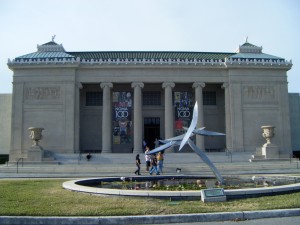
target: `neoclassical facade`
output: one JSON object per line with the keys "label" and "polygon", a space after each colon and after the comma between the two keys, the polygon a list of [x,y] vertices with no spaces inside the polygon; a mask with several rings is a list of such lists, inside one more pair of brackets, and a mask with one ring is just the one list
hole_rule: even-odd
{"label": "neoclassical facade", "polygon": [[[226,137],[197,137],[196,143],[202,149],[210,150],[253,151],[265,142],[262,136],[261,125],[272,125],[276,127],[273,140],[280,149],[280,155],[285,156],[291,152],[291,141],[287,81],[287,71],[292,68],[292,63],[282,58],[263,53],[262,48],[246,42],[238,48],[236,52],[187,52],[121,51],[69,52],[53,40],[45,44],[37,46],[37,51],[8,61],[8,66],[13,72],[12,128],[10,156],[11,160],[25,154],[32,142],[28,137],[28,127],[44,127],[41,144],[45,150],[57,153],[77,153],[81,151],[89,151],[105,153],[120,153],[143,152],[143,140],[153,149],[155,138],[165,139],[182,133],[191,120],[193,106],[197,100],[199,107],[198,127],[205,127],[209,130],[226,133]],[[189,151],[188,146],[183,151]]]}

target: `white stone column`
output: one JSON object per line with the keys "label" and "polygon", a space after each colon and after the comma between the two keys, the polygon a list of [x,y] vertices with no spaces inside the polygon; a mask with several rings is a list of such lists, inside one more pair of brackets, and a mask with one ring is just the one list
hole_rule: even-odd
{"label": "white stone column", "polygon": [[143,152],[142,143],[142,134],[143,134],[142,130],[143,126],[142,117],[142,92],[141,90],[144,86],[144,84],[140,82],[135,82],[131,84],[131,86],[134,90],[134,122],[133,120],[134,128],[134,140],[133,153],[141,153]]}
{"label": "white stone column", "polygon": [[[165,89],[165,116],[164,114],[165,120],[165,139],[173,137],[174,133],[174,120],[173,103],[173,99],[172,90],[175,86],[175,83],[169,82],[164,82],[161,87]],[[171,151],[170,148],[169,151]]]}
{"label": "white stone column", "polygon": [[101,83],[100,86],[103,90],[103,104],[102,123],[102,153],[112,153],[112,140],[111,142],[112,134],[112,121],[111,117],[112,113],[111,92],[111,88],[113,87],[113,84],[108,82],[109,83]]}
{"label": "white stone column", "polygon": [[75,153],[81,152],[80,151],[80,91],[83,87],[81,83],[79,81],[76,85],[76,88],[75,92],[76,96],[75,103],[75,137]]}
{"label": "white stone column", "polygon": [[223,83],[222,88],[224,89],[225,101],[225,117],[226,141],[226,146],[227,150],[232,151],[232,147],[231,126],[231,115],[230,104],[229,87],[229,83]]}
{"label": "white stone column", "polygon": [[[197,101],[198,105],[198,119],[196,128],[200,128],[204,126],[204,120],[203,101],[203,95],[202,90],[205,86],[205,83],[199,82],[195,82],[192,87],[195,88],[195,101]],[[201,150],[205,150],[204,137],[200,135],[196,135],[196,143],[197,147],[201,149]]]}

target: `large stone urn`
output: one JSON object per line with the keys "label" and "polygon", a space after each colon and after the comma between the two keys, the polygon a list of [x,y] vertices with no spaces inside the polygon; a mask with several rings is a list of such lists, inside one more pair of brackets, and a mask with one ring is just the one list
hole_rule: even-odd
{"label": "large stone urn", "polygon": [[37,162],[41,162],[43,158],[44,152],[43,148],[39,145],[39,142],[42,138],[42,130],[43,132],[44,128],[33,127],[29,127],[28,129],[30,132],[29,138],[33,140],[33,144],[28,151],[27,157],[27,161]]}
{"label": "large stone urn", "polygon": [[267,142],[262,146],[265,146],[272,145],[271,140],[273,138],[275,134],[274,132],[275,126],[261,126],[261,127],[263,131],[262,136],[265,138]]}
{"label": "large stone urn", "polygon": [[262,157],[263,155],[266,159],[271,158],[279,158],[279,147],[271,143],[271,139],[273,138],[275,134],[274,129],[275,131],[275,126],[268,125],[266,126],[261,126],[261,128],[263,131],[262,136],[266,139],[266,143],[262,146]]}
{"label": "large stone urn", "polygon": [[30,130],[30,134],[29,136],[34,142],[35,143],[31,146],[34,147],[39,146],[41,148],[38,143],[42,138],[43,137],[42,135],[42,131],[45,129],[43,128],[31,127],[27,129]]}

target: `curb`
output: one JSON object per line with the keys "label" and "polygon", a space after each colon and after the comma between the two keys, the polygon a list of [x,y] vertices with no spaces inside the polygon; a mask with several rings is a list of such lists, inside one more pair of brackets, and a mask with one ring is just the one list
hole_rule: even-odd
{"label": "curb", "polygon": [[300,208],[295,209],[287,209],[255,211],[228,212],[212,213],[188,214],[161,215],[127,216],[98,217],[39,217],[23,216],[19,217],[9,216],[0,216],[0,225],[22,225],[26,224],[35,225],[83,225],[81,224],[90,225],[117,225],[140,224],[163,224],[180,223],[203,222],[226,221],[231,221],[246,220],[267,218],[286,217],[300,216]]}

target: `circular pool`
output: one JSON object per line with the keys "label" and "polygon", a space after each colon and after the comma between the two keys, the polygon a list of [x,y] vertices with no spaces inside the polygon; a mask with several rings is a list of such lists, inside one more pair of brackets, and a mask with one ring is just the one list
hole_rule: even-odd
{"label": "circular pool", "polygon": [[267,175],[243,176],[230,176],[224,177],[225,183],[227,185],[220,186],[218,181],[212,176],[196,176],[174,175],[170,175],[166,176],[139,176],[117,177],[89,178],[85,179],[68,181],[63,183],[63,187],[66,189],[79,192],[102,195],[127,196],[163,198],[180,199],[201,199],[201,189],[220,188],[224,188],[224,192],[228,199],[239,198],[258,197],[258,196],[282,194],[300,191],[300,177],[292,176]]}

